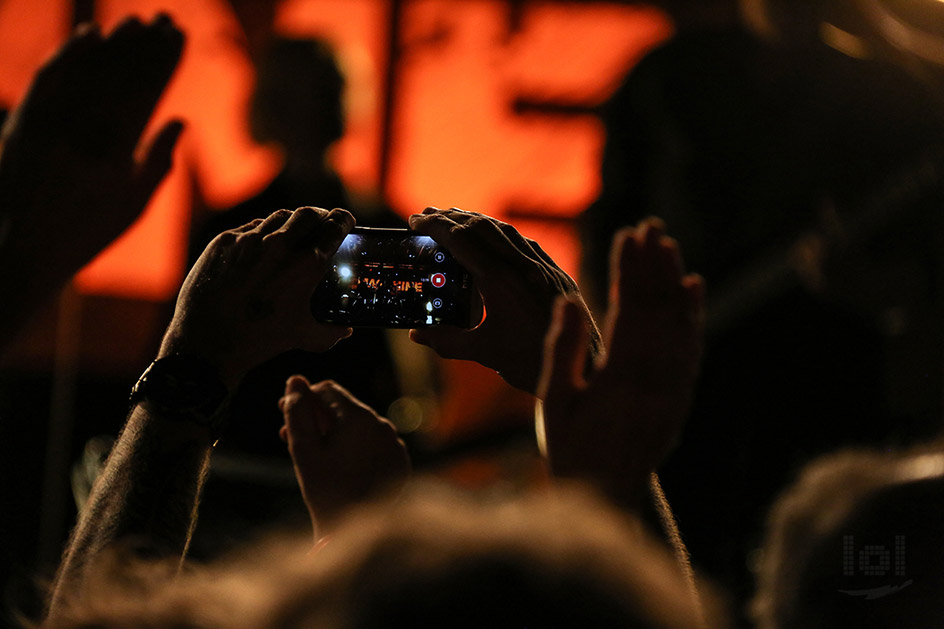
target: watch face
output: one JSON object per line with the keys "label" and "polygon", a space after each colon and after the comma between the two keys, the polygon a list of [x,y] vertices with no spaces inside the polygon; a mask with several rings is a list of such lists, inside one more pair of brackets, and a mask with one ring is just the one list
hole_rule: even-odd
{"label": "watch face", "polygon": [[160,400],[163,404],[181,409],[197,407],[208,400],[209,391],[194,381],[173,373],[159,372],[149,375],[147,380],[149,396]]}
{"label": "watch face", "polygon": [[150,366],[136,385],[133,394],[134,401],[147,401],[157,406],[161,411],[169,413],[186,413],[194,415],[191,419],[198,420],[203,416],[208,420],[218,411],[227,398],[228,391],[216,374],[215,369],[204,360],[194,356],[174,355],[159,359]]}

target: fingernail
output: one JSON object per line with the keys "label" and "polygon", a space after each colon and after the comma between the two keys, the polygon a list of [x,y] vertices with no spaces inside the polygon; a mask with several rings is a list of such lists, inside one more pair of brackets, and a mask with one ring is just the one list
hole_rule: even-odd
{"label": "fingernail", "polygon": [[293,393],[302,393],[308,386],[308,381],[302,375],[293,375],[287,379],[285,387],[285,395],[287,396]]}

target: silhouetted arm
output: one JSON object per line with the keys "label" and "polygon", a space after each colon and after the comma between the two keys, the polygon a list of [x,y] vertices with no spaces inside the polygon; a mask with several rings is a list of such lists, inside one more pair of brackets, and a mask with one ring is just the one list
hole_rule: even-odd
{"label": "silhouetted arm", "polygon": [[[351,333],[351,329],[314,322],[309,310],[310,293],[323,276],[331,256],[354,223],[349,212],[301,208],[292,213],[283,209],[266,218],[220,234],[207,248],[183,283],[174,315],[149,379],[159,365],[170,372],[171,390],[196,393],[195,408],[210,404],[205,417],[197,416],[171,404],[172,397],[155,389],[135,406],[80,516],[62,562],[50,603],[51,617],[71,598],[81,598],[84,579],[102,550],[117,542],[128,543],[149,555],[184,557],[196,519],[197,507],[217,423],[201,419],[217,417],[216,410],[248,369],[292,347],[323,352]],[[199,397],[218,390],[223,397]],[[186,383],[195,381],[199,386],[187,388]]]}
{"label": "silhouetted arm", "polygon": [[600,489],[618,505],[642,515],[661,532],[674,549],[685,571],[690,571],[687,554],[655,471],[676,443],[687,418],[700,363],[704,330],[704,290],[701,277],[685,274],[676,242],[664,235],[664,227],[659,219],[646,219],[638,228],[622,230],[613,242],[610,301],[604,333],[606,354],[597,357],[588,373],[588,338],[582,305],[561,298],[549,333],[540,393],[544,403],[538,426],[549,467],[555,477],[582,480]]}
{"label": "silhouetted arm", "polygon": [[183,127],[179,121],[172,121],[159,130],[137,160],[134,155],[149,119],[180,58],[184,37],[165,14],[146,24],[130,17],[104,38],[94,25],[82,26],[38,72],[24,100],[4,124],[0,157],[0,296],[0,354],[36,308],[42,305],[80,269],[135,221],[171,167],[171,155]]}

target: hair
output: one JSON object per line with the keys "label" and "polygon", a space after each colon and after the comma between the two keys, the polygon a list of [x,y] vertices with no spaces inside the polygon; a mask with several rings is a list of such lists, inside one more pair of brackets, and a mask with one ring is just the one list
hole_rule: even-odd
{"label": "hair", "polygon": [[350,515],[314,556],[306,556],[307,545],[299,539],[281,536],[200,571],[159,583],[160,579],[119,577],[114,561],[53,626],[76,628],[133,626],[310,628],[359,629],[370,627],[515,627],[598,626],[640,629],[675,629],[703,627],[700,609],[678,567],[666,549],[649,536],[637,520],[618,514],[595,498],[574,490],[494,504],[482,504],[439,489],[423,488],[400,500],[363,507]]}
{"label": "hair", "polygon": [[[770,513],[758,579],[758,589],[752,608],[759,629],[905,627],[923,627],[940,624],[944,617],[940,592],[944,582],[944,453],[936,449],[925,449],[897,454],[856,450],[829,455],[807,466],[796,483],[785,491]],[[872,551],[891,558],[892,547],[900,564],[870,566],[863,571],[862,561],[869,563]]]}

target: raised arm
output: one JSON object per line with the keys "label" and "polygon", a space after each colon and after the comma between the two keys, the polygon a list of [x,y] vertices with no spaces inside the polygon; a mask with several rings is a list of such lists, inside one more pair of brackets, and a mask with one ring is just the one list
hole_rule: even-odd
{"label": "raised arm", "polygon": [[47,300],[77,271],[119,235],[137,218],[170,168],[172,151],[183,127],[179,121],[168,122],[143,149],[136,150],[153,111],[180,58],[184,37],[165,14],[146,24],[129,17],[106,37],[93,25],[82,26],[38,72],[27,95],[3,128],[0,156],[0,292],[4,297],[0,313],[0,353],[35,308]]}
{"label": "raised arm", "polygon": [[588,367],[587,332],[581,304],[561,298],[547,340],[547,352],[539,391],[544,403],[538,431],[543,438],[545,454],[553,476],[586,480],[603,491],[620,506],[646,515],[651,513],[654,498],[659,525],[684,561],[685,554],[654,472],[676,443],[688,414],[701,359],[704,325],[704,286],[699,275],[685,275],[677,243],[664,235],[664,227],[659,219],[646,219],[638,228],[619,231],[613,245],[610,301],[605,327],[606,355],[599,355]]}
{"label": "raised arm", "polygon": [[207,248],[183,283],[172,322],[166,332],[158,357],[136,387],[132,412],[75,528],[58,575],[50,606],[50,617],[71,597],[82,597],[83,578],[103,549],[116,542],[128,543],[148,554],[184,557],[196,518],[197,506],[212,446],[221,424],[228,395],[248,369],[292,347],[322,352],[350,334],[351,329],[317,324],[309,312],[309,297],[325,272],[329,259],[353,225],[353,217],[345,211],[301,208],[293,212],[281,210],[266,218],[220,234]]}
{"label": "raised arm", "polygon": [[[472,360],[495,370],[509,383],[542,399],[545,414],[550,400],[550,436],[557,451],[549,452],[551,472],[559,476],[578,476],[596,483],[623,507],[639,512],[681,556],[685,555],[673,516],[653,470],[674,439],[686,413],[700,355],[702,322],[701,280],[693,275],[683,279],[681,261],[675,242],[663,237],[661,223],[649,220],[636,231],[625,231],[617,241],[614,265],[618,271],[625,269],[622,280],[615,284],[607,324],[607,337],[615,349],[611,363],[604,356],[604,342],[574,280],[561,270],[536,242],[522,236],[513,226],[477,213],[429,208],[410,218],[411,228],[431,236],[447,248],[470,271],[486,306],[486,318],[476,329],[466,330],[445,326],[411,330],[411,339],[430,346],[443,357]],[[685,380],[661,398],[654,390],[648,398],[641,379],[638,404],[669,404],[670,393],[683,396],[671,402],[676,410],[662,415],[647,409],[654,430],[667,439],[661,454],[649,453],[628,463],[645,471],[639,472],[621,467],[633,453],[620,441],[625,435],[609,435],[605,430],[579,435],[583,419],[575,399],[585,386],[576,380],[563,390],[540,381],[543,366],[547,378],[575,377],[591,365],[610,366],[601,379],[599,372],[590,382],[609,396],[600,402],[617,406],[628,401],[622,380],[614,391],[601,384],[623,365],[634,364],[633,378],[658,381],[672,356],[688,371]],[[660,303],[676,284],[687,295],[684,316],[689,323],[678,327],[659,318],[682,305]],[[548,365],[544,368],[546,337],[559,299],[567,306],[558,313]],[[674,348],[685,330],[691,339],[679,352]],[[590,439],[614,450],[596,454]],[[636,409],[640,422],[635,430],[648,427],[641,407]],[[617,422],[627,411],[618,407],[618,414],[598,420]],[[539,418],[539,436],[546,433],[544,420]],[[623,472],[631,477],[624,482],[615,482]],[[622,247],[632,234],[632,248]],[[648,330],[649,318],[657,328]]]}

